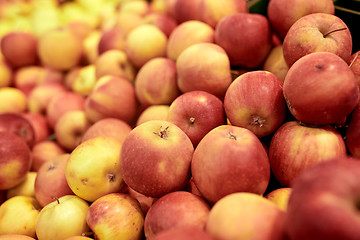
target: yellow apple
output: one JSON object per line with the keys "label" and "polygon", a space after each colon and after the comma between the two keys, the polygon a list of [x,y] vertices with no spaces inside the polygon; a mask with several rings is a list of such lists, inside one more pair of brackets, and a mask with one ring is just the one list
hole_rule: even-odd
{"label": "yellow apple", "polygon": [[168,112],[170,107],[169,105],[151,105],[144,109],[140,114],[137,120],[136,125],[137,126],[147,121],[152,120],[167,120],[168,116]]}
{"label": "yellow apple", "polygon": [[71,90],[81,95],[86,96],[90,94],[94,87],[96,83],[96,73],[95,69],[96,69],[94,64],[90,64],[80,68],[78,73],[71,85]]}
{"label": "yellow apple", "polygon": [[20,90],[14,87],[2,87],[4,88],[0,88],[0,103],[7,103],[5,104],[0,104],[0,113],[10,112],[17,113],[21,113],[26,111],[27,109],[27,99],[24,93]]}
{"label": "yellow apple", "polygon": [[0,236],[0,240],[35,240],[35,238],[24,235],[18,234],[5,234]]}
{"label": "yellow apple", "polygon": [[7,190],[6,194],[6,198],[8,199],[12,197],[19,196],[26,196],[35,197],[35,191],[34,186],[35,180],[37,173],[32,171],[29,171],[27,174],[25,179],[19,184],[14,187]]}
{"label": "yellow apple", "polygon": [[292,188],[288,187],[282,187],[273,190],[266,195],[265,198],[266,198],[273,202],[281,209],[285,211],[287,208],[288,200],[291,193]]}

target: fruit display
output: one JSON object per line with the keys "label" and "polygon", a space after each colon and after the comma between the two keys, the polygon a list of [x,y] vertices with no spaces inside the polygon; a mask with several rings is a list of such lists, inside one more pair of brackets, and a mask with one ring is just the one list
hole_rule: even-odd
{"label": "fruit display", "polygon": [[360,234],[360,33],[355,23],[360,17],[359,1],[327,0],[12,0],[0,0],[0,239],[11,240],[263,240],[360,240]]}

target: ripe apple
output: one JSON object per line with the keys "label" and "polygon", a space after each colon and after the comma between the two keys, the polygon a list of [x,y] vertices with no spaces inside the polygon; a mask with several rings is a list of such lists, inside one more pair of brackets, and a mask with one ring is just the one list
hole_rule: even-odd
{"label": "ripe apple", "polygon": [[279,187],[281,188],[277,188],[266,194],[265,197],[274,203],[281,209],[285,211],[286,211],[288,203],[288,200],[290,196],[292,189],[293,188],[287,187]]}
{"label": "ripe apple", "polygon": [[197,227],[193,226],[182,226],[184,227],[179,227],[168,229],[170,230],[165,230],[161,232],[155,236],[150,239],[155,240],[169,240],[167,239],[176,240],[192,239],[201,240],[214,240],[211,236],[207,231],[202,228]]}
{"label": "ripe apple", "polygon": [[104,195],[109,193],[118,192],[123,188],[123,179],[120,170],[119,164],[120,152],[122,147],[121,143],[114,138],[105,136],[98,136],[100,137],[93,138],[79,144],[70,154],[66,167],[65,176],[66,174],[66,179],[72,191],[78,196],[90,202],[92,202]]}
{"label": "ripe apple", "polygon": [[24,139],[17,135],[13,133],[9,132],[0,132],[0,190],[6,190],[16,186],[26,179],[27,174],[30,170],[31,164],[31,151]]}
{"label": "ripe apple", "polygon": [[346,145],[349,152],[352,156],[360,158],[360,109],[360,105],[358,104],[355,108],[353,112],[349,116],[348,122],[348,126],[346,129],[345,135]]}
{"label": "ripe apple", "polygon": [[211,208],[206,226],[206,231],[215,239],[222,239],[226,240],[235,239],[265,239],[278,240],[285,239],[284,226],[285,212],[272,202],[269,200],[257,194],[245,192],[239,192],[228,195],[222,198]]}
{"label": "ripe apple", "polygon": [[278,45],[272,48],[272,49],[266,58],[263,65],[263,70],[271,72],[277,76],[283,83],[285,78],[285,77],[289,69],[283,55],[283,49],[282,45]]}
{"label": "ripe apple", "polygon": [[5,103],[6,101],[6,104],[1,104],[0,107],[0,113],[5,113],[9,112],[16,113],[21,113],[26,111],[27,109],[27,98],[25,94],[20,90],[14,87],[10,86],[8,87],[4,87],[0,88],[0,102]]}
{"label": "ripe apple", "polygon": [[201,21],[197,20],[190,20],[179,24],[176,27],[169,36],[167,45],[166,54],[167,57],[175,61],[183,50],[192,45],[198,43],[205,42],[214,43],[214,32],[215,32],[213,28],[207,24]]}
{"label": "ripe apple", "polygon": [[71,195],[73,193],[68,184],[65,176],[65,172],[67,161],[70,155],[69,153],[65,153],[48,161],[43,164],[38,171],[34,183],[34,188],[35,196],[40,205],[44,207],[55,200],[55,198],[59,198],[66,195]]}
{"label": "ripe apple", "polygon": [[144,216],[139,203],[136,199],[127,194],[119,193],[110,193],[99,198],[91,204],[87,213],[86,220],[91,229],[95,233],[95,238],[105,240],[125,239],[132,240],[139,240],[143,239]]}
{"label": "ripe apple", "polygon": [[174,18],[171,17],[163,13],[157,12],[153,12],[146,14],[143,19],[143,23],[146,24],[152,24],[159,28],[167,37],[168,38],[176,27],[177,27],[177,23]]}
{"label": "ripe apple", "polygon": [[98,44],[98,54],[100,55],[105,52],[113,49],[124,50],[125,38],[126,35],[123,29],[119,27],[115,27],[108,29],[101,32],[101,35]]}
{"label": "ripe apple", "polygon": [[176,62],[168,58],[162,57],[158,57],[150,60],[143,65],[139,70],[136,76],[134,85],[137,98],[142,105],[146,106],[158,104],[170,104],[176,97],[180,95],[180,92],[177,85],[177,79]]}
{"label": "ripe apple", "polygon": [[195,149],[191,164],[191,171],[194,182],[204,198],[208,200],[210,203],[214,203],[225,196],[235,192],[250,192],[259,194],[263,194],[267,188],[270,178],[270,166],[268,156],[262,144],[255,134],[245,128],[227,125],[222,125],[211,130],[199,143]]}
{"label": "ripe apple", "polygon": [[100,39],[102,35],[102,31],[98,29],[93,29],[85,38],[82,43],[83,49],[83,57],[88,63],[92,63],[93,64],[99,55],[98,51],[98,47]]}
{"label": "ripe apple", "polygon": [[222,47],[228,55],[232,66],[239,66],[252,69],[258,67],[266,58],[272,47],[272,34],[270,24],[267,18],[262,15],[254,13],[234,13],[236,14],[231,14],[224,17],[219,21],[215,29],[215,43]]}
{"label": "ripe apple", "polygon": [[14,187],[7,190],[6,193],[6,199],[8,199],[15,196],[24,196],[35,197],[35,190],[34,185],[37,174],[37,172],[29,171],[26,175],[25,179],[19,184]]}
{"label": "ripe apple", "polygon": [[329,124],[341,122],[347,115],[351,113],[359,101],[359,88],[354,75],[346,62],[336,54],[328,52],[314,52],[303,57],[293,64],[289,70],[284,81],[283,89],[283,93],[289,109],[296,119],[305,123],[316,124]]}
{"label": "ripe apple", "polygon": [[168,230],[173,229],[178,227],[191,226],[197,227],[201,229],[204,229],[210,210],[210,206],[204,199],[186,191],[174,191],[159,198],[150,208],[145,217],[144,228],[144,233],[146,238],[150,239],[162,232]]}
{"label": "ripe apple", "polygon": [[198,20],[199,18],[199,13],[201,5],[201,0],[174,0],[174,3],[172,3],[172,7],[171,11],[173,15],[172,16],[176,21],[179,24],[187,21],[194,20]]}
{"label": "ripe apple", "polygon": [[178,77],[178,86],[181,92],[185,93],[190,91],[199,90],[205,91],[214,95],[222,100],[228,87],[232,81],[229,57],[228,56],[223,48],[216,44],[212,43],[198,43],[190,46],[181,52],[176,62],[176,65]]}
{"label": "ripe apple", "polygon": [[325,240],[345,239],[352,240],[359,239],[360,235],[358,224],[359,218],[358,211],[359,207],[358,200],[358,193],[360,190],[359,173],[360,175],[360,164],[359,159],[344,157],[338,157],[328,161],[320,163],[304,171],[296,180],[293,185],[293,189],[289,199],[285,221],[285,228],[290,238],[296,240],[304,239],[313,240]]}
{"label": "ripe apple", "polygon": [[267,15],[272,26],[274,30],[281,39],[285,39],[284,38],[289,29],[297,20],[306,15],[319,12],[322,13],[335,14],[335,9],[334,2],[331,0],[306,1],[302,0],[270,0],[268,4],[267,11]]}
{"label": "ripe apple", "polygon": [[129,187],[127,187],[127,193],[138,201],[141,207],[143,213],[146,215],[149,209],[152,205],[154,202],[158,200],[158,198],[149,197],[142,194]]}
{"label": "ripe apple", "polygon": [[5,61],[0,59],[0,87],[8,87],[12,85],[13,83],[13,71],[10,67]]}
{"label": "ripe apple", "polygon": [[352,54],[349,61],[350,62],[349,66],[351,70],[352,70],[355,75],[355,77],[360,88],[360,59],[359,54],[360,56],[360,50],[358,50],[358,51]]}
{"label": "ripe apple", "polygon": [[20,234],[3,234],[5,235],[0,235],[0,240],[36,240],[35,238]]}
{"label": "ripe apple", "polygon": [[68,237],[74,236],[78,236],[89,231],[89,227],[86,222],[86,215],[88,211],[89,207],[89,203],[77,196],[73,195],[66,195],[57,199],[43,207],[40,212],[37,219],[36,224],[36,235],[38,240],[50,240],[48,239],[59,240],[64,239]]}
{"label": "ripe apple", "polygon": [[286,104],[283,95],[283,82],[274,74],[270,72],[262,70],[258,70],[256,71],[252,71],[242,74],[233,81],[227,90],[224,100],[224,106],[226,115],[231,124],[237,126],[246,128],[250,130],[258,137],[263,137],[272,134],[284,122],[286,114]]}
{"label": "ripe apple", "polygon": [[[110,26],[112,26],[114,24],[114,26],[123,29],[126,35],[134,29],[139,26],[143,24],[144,16],[140,15],[136,13],[128,12],[117,12],[114,20],[112,21],[110,19]],[[114,21],[115,20],[115,23],[112,23]]]}
{"label": "ripe apple", "polygon": [[70,237],[63,240],[90,240],[94,239],[89,237],[83,236],[74,236]]}
{"label": "ripe apple", "polygon": [[317,52],[322,52],[322,51],[334,53],[343,59],[348,64],[352,53],[352,37],[349,29],[343,20],[333,14],[323,13],[314,13],[304,16],[295,22],[288,31],[283,41],[283,52],[284,58],[288,66],[290,67],[300,58],[310,53]]}
{"label": "ripe apple", "polygon": [[321,126],[310,126],[297,121],[287,121],[273,135],[269,148],[269,159],[272,171],[278,182],[285,187],[291,187],[294,181],[302,171],[311,166],[323,161],[326,161],[333,157],[339,157],[347,155],[345,142],[340,133],[335,129],[329,125]]}
{"label": "ripe apple", "polygon": [[43,164],[54,159],[55,158],[67,152],[66,151],[63,147],[61,147],[57,141],[53,141],[53,140],[48,139],[43,141],[36,143],[32,149],[32,160],[31,171],[33,171],[37,172]]}
{"label": "ripe apple", "polygon": [[218,126],[225,124],[225,113],[223,103],[221,100],[214,95],[204,91],[191,91],[183,94],[176,98],[171,104],[168,113],[167,121],[172,122],[185,132],[192,142],[195,147],[208,132]]}
{"label": "ripe apple", "polygon": [[94,64],[88,64],[85,66],[81,66],[73,77],[72,81],[68,84],[70,84],[70,90],[83,96],[87,96],[91,93],[93,89],[96,84],[97,79],[96,76],[96,68]]}
{"label": "ripe apple", "polygon": [[151,105],[147,107],[142,111],[141,111],[138,117],[136,122],[136,126],[137,126],[147,121],[152,120],[167,120],[168,116],[168,112],[170,107],[169,105]]}
{"label": "ripe apple", "polygon": [[35,144],[45,140],[49,138],[52,133],[52,132],[48,124],[48,122],[46,116],[42,114],[28,111],[23,113],[22,112],[21,116],[28,120],[33,128],[35,137]]}
{"label": "ripe apple", "polygon": [[158,198],[170,192],[182,189],[189,180],[190,174],[190,164],[194,149],[193,145],[188,137],[181,129],[171,122],[158,120],[150,120],[134,128],[125,139],[122,145],[120,161],[119,165],[121,175],[125,183],[131,188],[143,195]]}

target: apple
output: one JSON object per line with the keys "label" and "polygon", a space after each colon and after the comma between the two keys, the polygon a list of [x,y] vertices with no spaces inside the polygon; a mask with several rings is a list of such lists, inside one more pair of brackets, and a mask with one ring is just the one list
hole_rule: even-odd
{"label": "apple", "polygon": [[119,13],[126,12],[134,13],[139,15],[142,16],[146,15],[150,10],[150,5],[148,1],[144,0],[137,0],[135,1],[123,1],[119,6],[119,10],[118,8]]}
{"label": "apple", "polygon": [[268,155],[259,139],[250,130],[240,127],[228,125],[222,125],[213,129],[203,137],[195,149],[191,164],[191,171],[194,182],[203,197],[213,204],[225,196],[235,192],[250,192],[258,194],[263,194],[267,188],[270,180],[270,167]]}
{"label": "apple", "polygon": [[10,198],[3,203],[0,208],[0,235],[9,234],[17,234],[24,235],[35,238],[36,236],[35,229],[36,223],[41,207],[38,203],[34,197],[26,196],[15,196]]}
{"label": "apple", "polygon": [[87,96],[91,93],[93,89],[96,84],[97,79],[96,76],[96,68],[94,64],[88,64],[88,65],[80,67],[72,80],[73,80],[70,84],[70,90],[83,96]]}
{"label": "apple", "polygon": [[171,104],[168,113],[167,121],[172,122],[185,132],[192,142],[194,146],[197,146],[201,139],[211,130],[221,125],[225,124],[225,113],[223,103],[221,100],[214,95],[204,91],[191,91],[183,94],[176,98]]}
{"label": "apple", "polygon": [[150,120],[134,128],[125,139],[122,145],[119,167],[121,175],[127,186],[144,195],[157,198],[162,196],[170,192],[182,189],[189,180],[190,174],[190,164],[194,150],[194,148],[189,138],[181,129],[171,122],[158,120]]}
{"label": "apple", "polygon": [[138,101],[136,97],[135,88],[133,84],[126,79],[122,77],[110,76],[110,75],[99,78],[91,94],[87,96],[84,105],[85,110],[87,118],[93,123],[101,119],[108,118],[117,118],[126,122],[131,125],[131,123],[135,120],[137,113],[138,105]]}
{"label": "apple", "polygon": [[274,74],[270,72],[262,70],[258,70],[256,71],[252,71],[242,74],[233,81],[227,90],[224,100],[224,107],[226,115],[232,125],[246,128],[252,131],[256,136],[261,137],[267,136],[271,134],[285,121],[286,111],[286,104],[283,95],[283,82]]}
{"label": "apple", "polygon": [[180,227],[172,228],[168,230],[165,230],[161,232],[155,236],[150,239],[155,240],[166,240],[170,239],[175,240],[194,239],[199,240],[213,240],[209,233],[202,228],[197,227],[193,226],[183,226],[185,227]]}
{"label": "apple", "polygon": [[127,193],[132,197],[136,199],[139,203],[141,207],[141,209],[144,215],[145,216],[150,208],[153,204],[154,202],[158,200],[158,198],[149,197],[142,194],[138,192],[131,188],[127,187]]}
{"label": "apple", "polygon": [[166,55],[167,37],[159,28],[152,24],[141,24],[133,29],[128,33],[125,41],[124,50],[131,63],[138,69],[142,67],[146,62],[153,58],[158,57],[165,57]]}
{"label": "apple", "polygon": [[25,94],[20,90],[14,87],[10,86],[8,87],[4,87],[0,88],[0,102],[4,103],[5,102],[7,103],[5,104],[1,104],[0,107],[0,113],[5,113],[9,112],[16,113],[21,113],[26,111],[27,109],[27,99]]}
{"label": "apple", "polygon": [[292,192],[289,199],[285,220],[285,228],[288,234],[289,238],[296,240],[300,239],[319,240],[324,239],[328,240],[343,239],[358,239],[360,236],[358,225],[359,218],[358,211],[358,193],[360,190],[360,183],[358,177],[360,173],[360,164],[359,160],[345,156],[346,157],[336,157],[329,161],[320,163],[304,171],[294,182]]}
{"label": "apple", "polygon": [[12,85],[13,81],[13,71],[10,67],[4,60],[0,60],[0,87],[8,87]]}
{"label": "apple", "polygon": [[106,136],[98,136],[100,137],[93,138],[79,144],[70,154],[65,171],[66,179],[72,191],[78,196],[90,202],[94,201],[105,194],[122,191],[121,190],[124,184],[119,165],[120,152],[122,147],[122,144],[114,138]]}
{"label": "apple", "polygon": [[135,78],[134,86],[137,98],[142,105],[146,106],[158,104],[159,105],[164,104],[170,104],[174,99],[180,95],[180,92],[177,85],[177,79],[176,62],[168,58],[162,57],[158,57],[150,60],[143,65],[139,70]]}
{"label": "apple", "polygon": [[49,126],[45,115],[38,113],[28,111],[21,114],[21,116],[25,118],[28,122],[29,121],[34,131],[35,139],[35,144],[39,142],[43,141],[49,138],[52,133],[52,132]]}
{"label": "apple", "polygon": [[122,143],[123,142],[125,138],[132,129],[132,128],[129,124],[122,120],[115,118],[105,118],[97,121],[90,126],[83,134],[80,142],[84,142],[92,138],[98,137],[101,136],[108,136],[112,137],[116,139],[120,142]]}
{"label": "apple", "polygon": [[163,13],[157,12],[150,12],[144,16],[143,21],[144,24],[152,24],[159,28],[167,37],[168,38],[176,27],[177,27],[177,23],[174,18],[171,17]]}
{"label": "apple", "polygon": [[119,239],[138,240],[143,239],[144,216],[139,203],[136,199],[127,194],[121,193],[110,193],[99,198],[91,204],[87,213],[86,220],[91,229],[94,233],[96,239],[111,240]]}
{"label": "apple", "polygon": [[267,15],[272,26],[274,30],[281,39],[283,39],[291,26],[299,19],[304,16],[313,13],[322,13],[335,14],[335,6],[333,0],[321,0],[314,2],[315,1],[293,0],[270,0],[267,7]]}
{"label": "apple", "polygon": [[17,196],[24,196],[35,197],[35,190],[34,185],[37,174],[37,172],[29,171],[26,175],[25,179],[19,184],[14,187],[7,190],[6,193],[6,199]]}
{"label": "apple", "polygon": [[283,49],[282,44],[274,47],[272,49],[266,58],[263,65],[262,69],[266,71],[268,71],[276,75],[283,82],[287,73],[289,69],[283,55]]}
{"label": "apple", "polygon": [[37,47],[38,43],[37,37],[33,33],[24,31],[11,31],[3,36],[2,36],[1,40],[0,49],[5,60],[12,68],[17,68],[29,65],[35,65],[38,61]]}
{"label": "apple", "polygon": [[214,43],[214,34],[215,30],[209,25],[201,21],[197,20],[190,20],[179,24],[173,30],[168,39],[167,47],[166,52],[166,56],[172,60],[176,61],[181,52],[188,47],[192,45],[198,43],[205,42]]}
{"label": "apple", "polygon": [[89,63],[94,63],[99,54],[98,51],[99,42],[102,35],[102,31],[99,29],[93,29],[85,38],[82,42],[83,52],[83,58]]}
{"label": "apple", "polygon": [[348,64],[352,53],[352,36],[347,26],[343,20],[333,14],[323,13],[314,13],[302,17],[294,23],[288,31],[283,41],[283,52],[284,58],[288,66],[290,67],[300,58],[310,53],[317,52],[330,52],[335,54],[342,58]]}
{"label": "apple", "polygon": [[0,240],[36,240],[35,238],[20,234],[3,234],[5,235],[0,235]]}
{"label": "apple", "polygon": [[290,111],[295,118],[305,123],[316,124],[329,124],[341,122],[347,115],[351,113],[359,101],[359,88],[354,75],[346,62],[336,54],[328,52],[314,52],[303,57],[291,66],[285,78],[283,88],[283,93],[287,104]]}
{"label": "apple", "polygon": [[31,171],[33,171],[37,172],[43,164],[49,161],[51,161],[55,158],[61,155],[66,153],[66,151],[63,147],[62,148],[58,142],[50,139],[47,139],[40,142],[36,143],[32,149],[32,160]]}
{"label": "apple", "polygon": [[265,195],[265,197],[274,203],[281,209],[285,211],[286,211],[288,203],[288,200],[290,196],[292,189],[293,188],[287,187],[280,187],[271,191]]}
{"label": "apple", "polygon": [[68,184],[65,176],[65,172],[67,161],[70,155],[69,153],[65,153],[48,161],[43,164],[39,169],[36,176],[34,183],[34,187],[35,197],[41,206],[44,207],[48,204],[54,201],[54,198],[59,198],[66,195],[72,195],[73,193]]}
{"label": "apple", "polygon": [[117,10],[116,15],[114,22],[116,22],[110,25],[111,26],[122,28],[125,33],[125,35],[127,35],[134,29],[139,26],[143,24],[144,18],[145,17],[136,13],[128,12],[118,12]]}
{"label": "apple", "polygon": [[231,14],[224,17],[219,21],[215,29],[215,43],[222,47],[228,55],[232,66],[240,66],[246,68],[253,69],[259,67],[265,60],[272,47],[272,33],[270,24],[268,20],[264,15],[253,13],[234,13],[236,14]]}
{"label": "apple", "polygon": [[349,59],[350,63],[349,66],[351,70],[352,70],[354,74],[356,79],[359,86],[360,88],[360,59],[359,54],[360,56],[360,50],[357,51],[351,55],[350,60]]}
{"label": "apple", "polygon": [[360,105],[358,104],[355,108],[353,112],[349,115],[348,120],[348,126],[345,131],[345,140],[347,148],[350,154],[355,157],[359,157],[360,159],[360,135],[359,131],[360,121]]}
{"label": "apple", "polygon": [[70,237],[63,240],[90,240],[94,239],[89,237],[83,236],[74,236]]}
{"label": "apple", "polygon": [[119,27],[114,27],[103,31],[99,40],[98,45],[98,54],[100,55],[108,50],[117,49],[122,51],[124,49],[125,39],[125,33],[123,29]]}
{"label": "apple", "polygon": [[340,133],[334,128],[329,125],[321,126],[316,126],[306,125],[297,121],[288,121],[283,124],[274,134],[271,140],[269,148],[269,159],[272,171],[275,177],[280,184],[285,187],[291,187],[295,179],[307,168],[320,162],[326,161],[334,157],[339,157],[347,155],[345,142]]}
{"label": "apple", "polygon": [[170,107],[169,105],[158,105],[154,104],[156,105],[151,105],[147,107],[142,111],[140,113],[138,117],[135,125],[137,126],[147,121],[152,120],[167,120],[168,116],[168,112]]}
{"label": "apple", "polygon": [[89,227],[86,222],[86,217],[89,207],[89,203],[77,196],[73,195],[66,195],[56,199],[42,208],[38,216],[36,223],[36,235],[38,240],[47,240],[49,239],[58,240],[73,236],[78,236],[89,231]]}
{"label": "apple", "polygon": [[222,198],[211,208],[206,226],[206,231],[215,239],[222,239],[226,240],[235,239],[264,239],[275,240],[286,239],[284,231],[285,212],[272,202],[269,200],[257,194],[245,192],[236,192]]}
{"label": "apple", "polygon": [[164,231],[177,228],[177,227],[192,226],[204,229],[210,210],[210,206],[204,199],[186,191],[174,191],[159,198],[156,202],[152,204],[145,217],[144,228],[145,238],[150,239]]}
{"label": "apple", "polygon": [[201,1],[203,0],[174,0],[174,3],[172,3],[172,10],[173,17],[176,21],[177,23],[181,23],[192,20],[198,20],[200,16],[199,15],[200,8],[201,6]]}
{"label": "apple", "polygon": [[54,133],[56,140],[62,148],[68,151],[71,151],[77,146],[81,143],[83,135],[92,124],[87,118],[84,110],[71,110],[63,114],[57,121],[54,128]]}
{"label": "apple", "polygon": [[179,56],[176,62],[176,65],[178,77],[178,86],[181,92],[185,93],[190,91],[199,90],[205,91],[214,95],[222,100],[228,87],[232,81],[230,65],[230,60],[224,49],[218,45],[213,43],[198,43],[190,46],[183,51]]}

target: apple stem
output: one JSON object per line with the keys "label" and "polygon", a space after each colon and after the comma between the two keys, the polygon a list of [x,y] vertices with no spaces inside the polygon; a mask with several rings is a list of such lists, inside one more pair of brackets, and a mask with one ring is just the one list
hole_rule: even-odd
{"label": "apple stem", "polygon": [[52,199],[56,200],[59,205],[60,203],[59,198],[55,196],[51,196]]}
{"label": "apple stem", "polygon": [[162,126],[160,126],[160,130],[159,132],[155,132],[153,133],[159,136],[163,139],[167,139],[169,134],[169,130],[168,132],[169,126],[167,126],[164,130]]}
{"label": "apple stem", "polygon": [[358,51],[355,55],[355,56],[351,63],[350,62],[349,68],[351,68],[355,61],[356,61],[360,54],[360,51]]}
{"label": "apple stem", "polygon": [[343,27],[343,28],[332,30],[331,30],[328,32],[324,34],[323,35],[324,39],[325,38],[329,35],[333,33],[338,31],[342,31],[347,29],[347,27]]}

